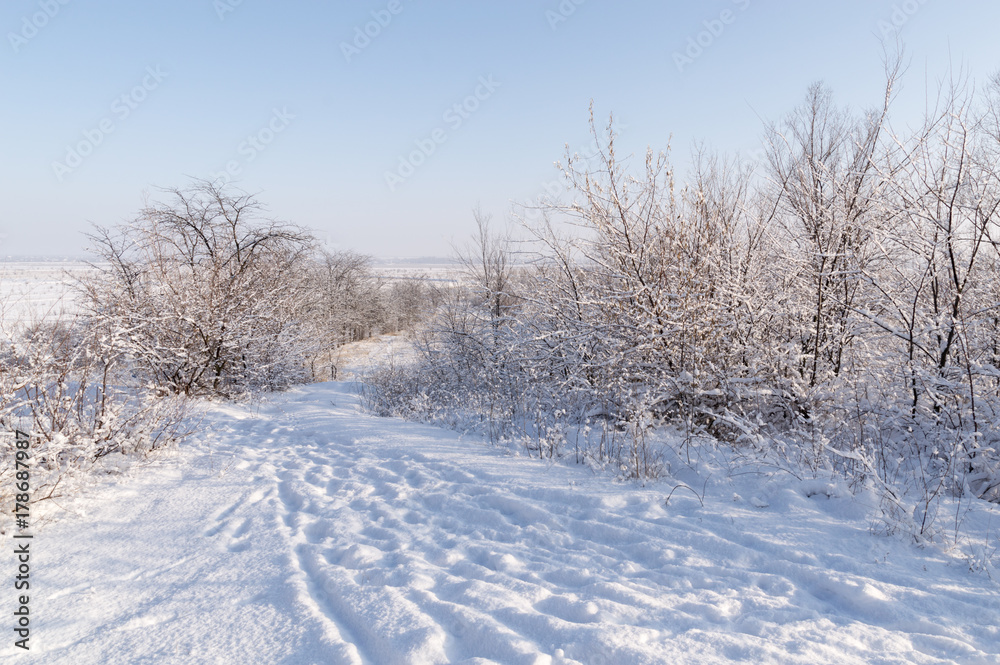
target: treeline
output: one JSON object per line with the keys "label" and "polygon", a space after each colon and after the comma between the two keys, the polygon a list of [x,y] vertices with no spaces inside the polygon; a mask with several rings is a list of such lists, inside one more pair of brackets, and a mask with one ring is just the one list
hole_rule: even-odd
{"label": "treeline", "polygon": [[942,89],[920,127],[893,128],[890,110],[897,76],[889,76],[883,104],[859,115],[837,107],[826,88],[814,85],[799,108],[765,129],[766,160],[753,164],[697,152],[687,183],[680,187],[666,155],[648,152],[639,164],[618,157],[613,122],[603,132],[590,125],[602,148],[593,159],[569,155],[560,165],[569,194],[520,211],[529,242],[495,230],[481,215],[474,243],[463,253],[469,285],[442,308],[422,343],[421,361],[411,370],[396,368],[370,377],[365,396],[374,410],[478,428],[494,437],[520,437],[536,455],[572,454],[618,465],[633,477],[657,476],[662,465],[647,436],[658,425],[679,428],[688,447],[708,438],[769,459],[798,473],[840,473],[858,487],[877,489],[886,523],[906,527],[919,538],[932,535],[940,498],[961,496],[1000,499],[1000,422],[1000,81],[981,88],[953,85]]}
{"label": "treeline", "polygon": [[[375,335],[411,329],[436,301],[436,290],[419,281],[393,282],[375,277],[370,258],[350,251],[325,251],[307,229],[270,219],[255,196],[226,190],[199,180],[186,189],[166,190],[164,201],[150,203],[132,221],[110,228],[98,228],[89,236],[97,259],[94,271],[76,282],[73,300],[76,315],[15,323],[4,331],[0,353],[0,426],[8,430],[18,427],[33,434],[35,498],[58,498],[75,477],[85,475],[99,460],[108,468],[174,443],[190,432],[189,398],[233,399],[336,376],[337,347]],[[13,488],[13,437],[1,438],[0,487]]]}

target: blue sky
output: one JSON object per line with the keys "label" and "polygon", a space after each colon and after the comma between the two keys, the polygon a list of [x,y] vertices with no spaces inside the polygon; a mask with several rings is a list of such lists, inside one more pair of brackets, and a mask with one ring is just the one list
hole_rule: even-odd
{"label": "blue sky", "polygon": [[[879,103],[882,78],[880,35],[889,30],[905,44],[910,65],[895,113],[902,120],[919,118],[928,85],[962,66],[981,82],[1000,68],[1000,9],[995,2],[947,3],[943,0],[806,2],[727,0],[704,2],[611,2],[607,0],[284,2],[273,0],[178,0],[164,1],[6,0],[0,8],[0,128],[0,255],[81,255],[90,221],[110,225],[136,214],[146,193],[156,196],[156,187],[184,185],[190,177],[231,177],[240,188],[258,193],[274,216],[314,228],[328,244],[382,256],[440,256],[469,233],[474,206],[503,218],[514,201],[532,200],[559,175],[553,166],[567,144],[582,151],[589,143],[587,121],[590,99],[600,119],[614,111],[626,153],[672,145],[675,163],[683,167],[696,140],[726,152],[758,150],[763,119],[778,119],[800,102],[810,82],[826,81],[840,103],[860,109]],[[702,41],[690,61],[678,62],[692,42]]]}

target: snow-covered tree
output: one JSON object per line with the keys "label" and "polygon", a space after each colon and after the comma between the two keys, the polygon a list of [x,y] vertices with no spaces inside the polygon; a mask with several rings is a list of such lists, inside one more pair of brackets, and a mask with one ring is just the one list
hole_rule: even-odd
{"label": "snow-covered tree", "polygon": [[301,277],[312,247],[312,237],[304,229],[263,217],[263,206],[250,194],[229,192],[201,180],[186,189],[167,190],[168,202],[148,204],[135,219],[113,228],[98,227],[90,237],[101,260],[97,276],[82,281],[81,288],[87,316],[122,339],[129,364],[159,390],[170,394],[232,396],[248,391],[280,388],[302,378],[306,359],[314,345],[297,318],[305,283]]}

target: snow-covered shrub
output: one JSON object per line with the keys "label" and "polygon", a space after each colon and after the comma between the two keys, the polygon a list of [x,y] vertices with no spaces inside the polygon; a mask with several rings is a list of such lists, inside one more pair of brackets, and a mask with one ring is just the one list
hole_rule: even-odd
{"label": "snow-covered shrub", "polygon": [[90,237],[100,258],[99,274],[81,281],[81,300],[88,317],[115,335],[132,370],[164,394],[234,397],[251,391],[278,389],[306,378],[307,358],[316,346],[315,336],[299,318],[308,282],[302,278],[313,240],[303,229],[262,217],[262,206],[252,195],[227,192],[208,182],[197,182],[189,188],[168,190],[170,202],[149,204],[135,219],[112,229],[98,228]]}
{"label": "snow-covered shrub", "polygon": [[96,469],[115,470],[134,461],[176,443],[190,432],[185,425],[189,410],[179,398],[157,396],[153,390],[134,379],[125,362],[123,347],[118,347],[112,334],[88,321],[65,319],[53,322],[37,323],[9,331],[0,362],[0,426],[4,431],[0,441],[0,509],[9,517],[13,501],[14,429],[31,434],[30,468],[33,503],[68,496]]}
{"label": "snow-covered shrub", "polygon": [[[698,151],[687,184],[678,186],[667,156],[648,152],[639,166],[618,156],[612,122],[604,134],[590,126],[600,148],[590,159],[568,154],[562,166],[567,195],[524,210],[522,221],[531,241],[515,245],[480,222],[471,251],[463,252],[467,283],[438,313],[424,339],[422,360],[410,379],[395,382],[394,399],[416,412],[459,415],[493,437],[512,432],[537,441],[598,422],[615,436],[615,457],[639,476],[656,472],[655,456],[641,450],[649,427],[676,426],[697,440],[713,438],[801,475],[841,475],[853,489],[877,492],[885,529],[911,533],[918,541],[940,534],[940,502],[964,496],[1000,502],[1000,209],[1000,83],[978,93],[957,85],[944,90],[923,125],[910,133],[895,132],[888,120],[897,73],[889,71],[884,104],[860,116],[837,107],[823,86],[811,87],[803,105],[765,131],[766,162],[753,167]],[[603,442],[595,456],[607,458]]]}

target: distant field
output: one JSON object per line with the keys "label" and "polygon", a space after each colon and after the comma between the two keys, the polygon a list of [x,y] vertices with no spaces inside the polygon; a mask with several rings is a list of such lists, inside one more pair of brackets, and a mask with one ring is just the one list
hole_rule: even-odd
{"label": "distant field", "polygon": [[[81,261],[0,260],[0,323],[7,325],[20,321],[55,317],[62,313],[74,312],[73,296],[71,289],[72,282],[80,276],[95,269],[89,264]],[[443,284],[457,284],[461,274],[456,264],[443,263],[378,260],[373,265],[373,273],[387,280],[424,280]]]}
{"label": "distant field", "polygon": [[5,326],[20,321],[53,318],[61,313],[75,311],[71,289],[74,279],[95,269],[88,264],[78,261],[0,261],[0,320]]}
{"label": "distant field", "polygon": [[458,283],[462,276],[462,270],[460,266],[454,263],[438,262],[423,262],[397,261],[390,259],[380,259],[373,262],[372,269],[373,273],[383,278],[405,280],[416,279],[453,285]]}

